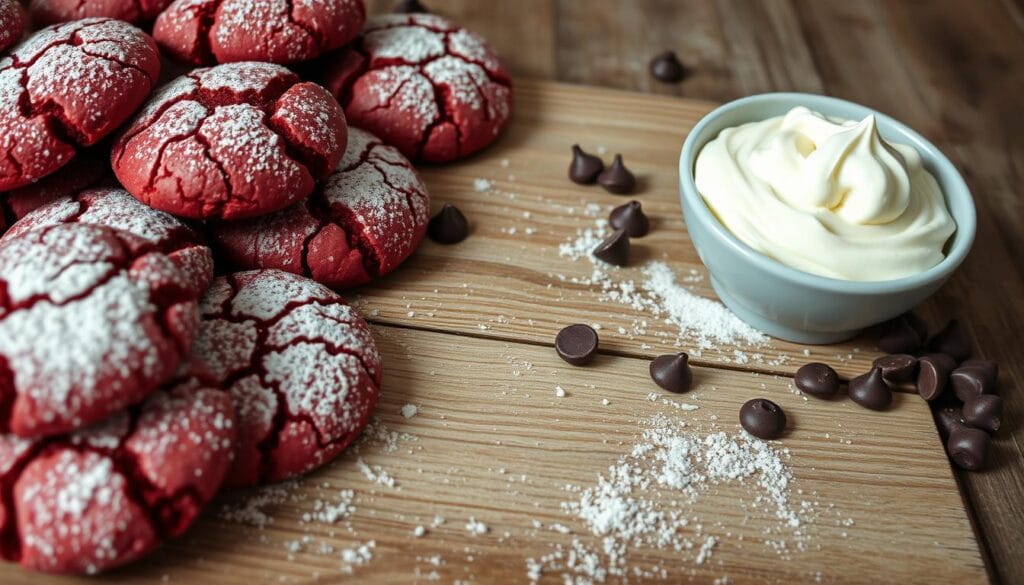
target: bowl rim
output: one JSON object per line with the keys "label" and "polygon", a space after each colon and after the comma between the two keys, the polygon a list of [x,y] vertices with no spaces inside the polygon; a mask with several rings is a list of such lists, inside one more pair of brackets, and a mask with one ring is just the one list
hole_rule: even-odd
{"label": "bowl rim", "polygon": [[[976,234],[977,215],[973,197],[959,170],[931,141],[902,122],[872,108],[843,99],[816,94],[793,92],[772,92],[748,96],[722,104],[703,116],[687,135],[682,147],[679,164],[681,195],[684,205],[688,199],[695,219],[708,226],[711,233],[734,253],[759,266],[777,278],[817,290],[851,294],[866,294],[896,293],[914,289],[948,278],[963,261],[971,248]],[[947,208],[956,223],[953,242],[944,259],[931,268],[913,275],[883,281],[850,281],[814,274],[789,266],[754,249],[735,236],[715,217],[698,191],[694,180],[694,166],[699,150],[714,137],[701,141],[714,121],[726,113],[739,109],[757,108],[766,103],[790,102],[790,107],[804,106],[813,110],[849,108],[876,116],[881,126],[891,128],[917,149],[926,167],[933,169],[944,167],[943,176],[936,176],[947,204]],[[961,199],[965,204],[958,216],[950,204],[954,197]],[[751,120],[765,119],[762,115]]]}

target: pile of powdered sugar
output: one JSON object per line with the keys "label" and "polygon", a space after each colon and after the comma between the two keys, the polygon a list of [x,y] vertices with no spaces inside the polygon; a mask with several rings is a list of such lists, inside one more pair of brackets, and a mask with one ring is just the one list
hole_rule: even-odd
{"label": "pile of powdered sugar", "polygon": [[[720,345],[738,345],[753,347],[765,345],[769,338],[745,323],[719,302],[699,296],[678,282],[673,271],[663,261],[651,261],[641,268],[643,279],[638,283],[628,276],[629,272],[593,258],[592,252],[610,232],[607,219],[597,219],[594,227],[579,230],[575,238],[562,244],[559,249],[559,254],[574,261],[589,259],[594,269],[589,277],[566,279],[574,283],[599,287],[602,299],[624,304],[638,311],[644,311],[679,329],[679,337],[695,340],[697,350],[714,348]],[[588,209],[588,215],[596,215],[593,210]]]}
{"label": "pile of powdered sugar", "polygon": [[669,568],[628,563],[630,547],[677,551],[681,559],[700,566],[711,559],[716,547],[731,535],[731,531],[713,536],[691,509],[712,487],[738,484],[743,493],[738,504],[742,510],[755,510],[770,523],[764,532],[764,544],[781,555],[789,554],[789,546],[779,546],[779,542],[795,541],[797,550],[804,550],[808,536],[802,526],[814,518],[813,504],[807,501],[791,502],[793,475],[786,463],[788,449],[780,450],[741,431],[733,435],[717,430],[706,434],[690,429],[685,422],[659,413],[642,422],[642,433],[637,443],[589,487],[567,487],[576,498],[561,505],[564,511],[582,521],[592,536],[575,537],[569,546],[554,545],[550,554],[527,561],[527,575],[533,583],[546,573],[560,573],[565,583],[584,584],[631,576],[662,579],[669,577]]}

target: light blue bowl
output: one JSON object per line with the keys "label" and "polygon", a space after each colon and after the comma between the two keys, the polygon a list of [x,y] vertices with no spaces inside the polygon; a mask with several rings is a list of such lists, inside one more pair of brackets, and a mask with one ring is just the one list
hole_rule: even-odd
{"label": "light blue bowl", "polygon": [[[849,339],[866,327],[894,317],[914,307],[935,292],[964,260],[972,245],[976,230],[976,212],[971,194],[957,169],[934,145],[909,127],[872,109],[839,99],[818,95],[794,93],[772,93],[746,97],[721,106],[702,118],[685,139],[680,158],[680,191],[685,223],[701,260],[708,268],[714,290],[728,307],[747,323],[772,336],[799,343],[824,344]],[[724,129],[781,115],[798,105],[835,117],[859,120],[870,114],[875,115],[880,133],[884,138],[913,146],[920,152],[925,166],[937,179],[957,228],[946,248],[946,258],[937,265],[919,274],[894,280],[871,282],[847,281],[815,275],[787,266],[756,251],[739,240],[716,219],[698,192],[694,180],[694,164],[701,149]]]}

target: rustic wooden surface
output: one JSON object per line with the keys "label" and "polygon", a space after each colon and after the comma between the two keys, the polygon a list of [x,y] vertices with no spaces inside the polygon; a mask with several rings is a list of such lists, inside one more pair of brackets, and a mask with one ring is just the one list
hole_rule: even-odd
{"label": "rustic wooden surface", "polygon": [[[893,410],[879,415],[847,401],[806,400],[791,391],[788,378],[711,368],[695,368],[695,389],[677,400],[700,407],[685,414],[646,395],[655,389],[647,374],[647,360],[606,355],[583,373],[561,361],[550,348],[384,326],[374,328],[387,368],[378,417],[389,431],[408,434],[392,453],[370,440],[288,490],[286,501],[261,508],[275,520],[262,529],[218,518],[216,508],[187,534],[145,561],[103,576],[104,583],[430,583],[429,573],[436,570],[438,583],[526,583],[526,558],[547,555],[556,543],[568,545],[575,536],[589,543],[599,542],[580,521],[560,510],[560,503],[575,497],[562,489],[566,483],[588,485],[633,444],[641,421],[659,412],[683,418],[695,429],[737,431],[736,410],[752,395],[764,395],[784,407],[794,423],[784,441],[795,476],[791,498],[812,500],[817,519],[799,529],[808,536],[806,552],[792,551],[787,561],[761,542],[765,539],[793,539],[789,531],[765,536],[764,529],[779,526],[772,510],[741,510],[736,503],[750,491],[733,484],[710,489],[691,509],[708,534],[724,536],[707,563],[693,564],[696,551],[633,549],[631,563],[662,564],[670,571],[666,582],[708,582],[726,575],[733,585],[773,583],[985,582],[985,571],[949,467],[923,402],[908,394],[899,397]],[[318,498],[334,503],[342,487],[356,491],[350,523],[301,522]],[[373,560],[342,576],[339,549],[375,539]],[[6,565],[0,568],[0,580],[7,585],[80,582],[72,578],[39,577]],[[388,472],[397,482],[393,488],[371,483],[356,467],[357,457]],[[430,525],[436,514],[445,517],[445,523],[417,539],[411,532],[417,525]],[[471,516],[487,524],[488,533],[474,537],[464,527]],[[407,402],[420,407],[410,420],[399,413]],[[289,553],[288,543],[305,539],[301,550]],[[562,583],[560,574],[547,574],[543,583]],[[555,384],[569,392],[561,399],[553,394]],[[550,528],[558,523],[572,531],[567,535]],[[436,566],[427,560],[437,555],[443,560]],[[324,543],[336,550],[321,554]]]}
{"label": "rustic wooden surface", "polygon": [[[936,324],[952,314],[968,320],[981,354],[1001,362],[1007,411],[991,469],[985,472],[957,474],[992,562],[993,578],[1006,583],[1024,583],[1024,429],[1021,424],[1024,401],[1018,390],[1024,377],[1024,252],[1024,211],[1019,189],[1024,180],[1024,117],[1020,113],[1020,98],[1024,90],[1024,5],[1020,0],[920,0],[916,1],[776,0],[524,0],[480,3],[469,0],[425,0],[430,8],[460,20],[493,41],[517,77],[538,78],[719,101],[767,91],[802,91],[824,93],[870,105],[906,122],[936,142],[962,170],[975,195],[979,216],[979,234],[973,252],[958,276],[922,312]],[[649,77],[645,66],[651,56],[671,47],[690,71],[681,85],[662,85]],[[391,1],[370,0],[372,10],[386,10]]]}

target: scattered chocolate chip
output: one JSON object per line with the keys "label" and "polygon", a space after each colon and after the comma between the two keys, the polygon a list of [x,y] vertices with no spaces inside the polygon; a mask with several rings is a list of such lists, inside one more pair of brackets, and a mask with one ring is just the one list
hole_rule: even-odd
{"label": "scattered chocolate chip", "polygon": [[929,350],[937,352],[944,353],[955,359],[958,363],[963,361],[970,357],[971,353],[971,341],[963,327],[957,319],[953,319],[939,332],[928,342]]}
{"label": "scattered chocolate chip", "polygon": [[928,339],[928,328],[926,322],[914,312],[908,311],[902,315],[904,320],[917,334],[922,344]]}
{"label": "scattered chocolate chip", "polygon": [[897,317],[881,325],[877,344],[879,348],[889,354],[907,354],[916,352],[925,340],[919,334],[918,330],[911,324],[907,317],[908,313]]}
{"label": "scattered chocolate chip", "polygon": [[874,360],[873,366],[881,367],[883,377],[887,382],[894,383],[904,382],[913,378],[918,366],[918,360],[913,356],[906,354],[893,354],[880,357]]}
{"label": "scattered chocolate chip", "polygon": [[881,367],[874,366],[869,373],[851,379],[848,388],[848,392],[851,399],[858,404],[867,408],[880,411],[888,408],[892,401],[892,391],[883,379]]}
{"label": "scattered chocolate chip", "polygon": [[615,208],[611,212],[609,218],[609,223],[613,229],[623,229],[632,238],[644,237],[649,231],[649,220],[643,211],[640,202],[636,201],[631,201]]}
{"label": "scattered chocolate chip", "polygon": [[961,401],[965,401],[969,398],[983,394],[989,394],[994,393],[998,377],[998,363],[988,360],[973,359],[964,361],[961,365],[954,370],[950,376],[950,382],[955,394]]}
{"label": "scattered chocolate chip", "polygon": [[620,229],[614,232],[603,240],[593,252],[595,257],[605,262],[618,266],[624,266],[628,264],[630,252],[630,245],[629,238],[625,231]]}
{"label": "scattered chocolate chip", "polygon": [[573,365],[581,366],[592,362],[597,353],[598,343],[598,335],[592,327],[584,324],[575,324],[563,328],[557,335],[555,341],[556,352],[565,361]]}
{"label": "scattered chocolate chip", "polygon": [[967,399],[963,406],[963,414],[964,422],[969,426],[985,430],[993,433],[997,432],[1001,424],[1001,418],[1003,410],[1003,399],[997,395],[989,394],[981,394]]}
{"label": "scattered chocolate chip", "polygon": [[809,363],[802,366],[796,371],[794,382],[796,387],[803,392],[819,398],[831,398],[836,395],[840,387],[839,376],[833,368],[823,363]]}
{"label": "scattered chocolate chip", "polygon": [[956,366],[955,362],[950,356],[940,353],[923,355],[918,361],[918,370],[916,386],[920,396],[926,400],[932,401],[940,397],[946,389],[951,373]]}
{"label": "scattered chocolate chip", "polygon": [[393,12],[405,14],[414,13],[428,13],[430,12],[422,3],[417,0],[403,0],[395,5]]}
{"label": "scattered chocolate chip", "polygon": [[685,72],[684,67],[673,51],[667,51],[654,57],[649,64],[649,69],[652,75],[660,81],[668,83],[678,83],[684,78]]}
{"label": "scattered chocolate chip", "polygon": [[597,180],[600,185],[607,191],[614,194],[629,194],[634,190],[636,183],[635,177],[624,165],[621,154],[616,154],[611,165],[600,173]]}
{"label": "scattered chocolate chip", "polygon": [[650,364],[650,376],[658,386],[670,392],[677,393],[684,393],[690,389],[692,382],[692,374],[688,362],[688,354],[680,352],[676,354],[667,354],[656,357]]}
{"label": "scattered chocolate chip", "polygon": [[984,466],[987,451],[990,441],[989,435],[981,430],[965,426],[961,426],[952,430],[947,443],[947,452],[954,462],[960,467],[967,470],[978,470]]}
{"label": "scattered chocolate chip", "polygon": [[947,440],[952,432],[956,429],[965,425],[962,408],[953,406],[949,406],[940,409],[936,411],[936,418],[937,426],[940,436],[943,440]]}
{"label": "scattered chocolate chip", "polygon": [[740,408],[740,424],[747,432],[759,438],[767,440],[778,438],[784,432],[786,424],[786,415],[780,406],[766,399],[757,398],[748,401]]}
{"label": "scattered chocolate chip", "polygon": [[445,203],[441,210],[428,222],[428,235],[434,240],[442,244],[454,244],[462,241],[468,236],[469,228],[467,219],[458,208],[451,204]]}
{"label": "scattered chocolate chip", "polygon": [[573,145],[572,149],[573,157],[568,170],[568,175],[571,181],[580,184],[591,184],[595,182],[604,169],[603,161],[598,157],[587,153],[580,148],[579,145]]}

